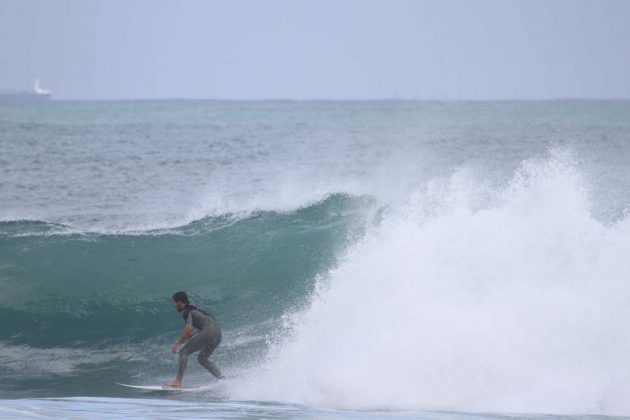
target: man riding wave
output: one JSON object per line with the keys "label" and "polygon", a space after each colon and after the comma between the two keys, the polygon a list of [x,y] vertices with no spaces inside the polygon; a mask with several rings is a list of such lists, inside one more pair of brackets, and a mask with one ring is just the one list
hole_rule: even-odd
{"label": "man riding wave", "polygon": [[[179,351],[178,369],[176,378],[168,385],[172,387],[181,387],[183,377],[188,361],[188,356],[192,353],[199,351],[197,357],[197,361],[214,376],[218,379],[223,379],[221,372],[215,364],[208,359],[221,341],[222,335],[220,327],[216,320],[209,312],[190,304],[186,292],[180,291],[173,294],[173,304],[177,311],[181,313],[185,322],[185,326],[180,338],[176,341],[171,350],[173,354],[177,353],[179,345],[184,344]],[[192,331],[194,326],[197,330],[194,334]]]}

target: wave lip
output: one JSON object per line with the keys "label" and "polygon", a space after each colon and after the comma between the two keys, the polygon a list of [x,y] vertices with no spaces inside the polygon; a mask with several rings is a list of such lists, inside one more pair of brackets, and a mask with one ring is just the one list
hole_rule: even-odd
{"label": "wave lip", "polygon": [[344,201],[353,200],[366,206],[375,206],[374,199],[368,195],[321,190],[287,200],[281,203],[277,202],[275,197],[256,197],[243,201],[226,200],[216,195],[206,196],[184,214],[158,214],[106,215],[86,214],[81,216],[33,217],[6,216],[0,219],[0,235],[21,236],[75,235],[80,234],[115,235],[151,235],[204,233],[264,214],[291,214],[312,208],[318,208],[332,202],[342,205]]}

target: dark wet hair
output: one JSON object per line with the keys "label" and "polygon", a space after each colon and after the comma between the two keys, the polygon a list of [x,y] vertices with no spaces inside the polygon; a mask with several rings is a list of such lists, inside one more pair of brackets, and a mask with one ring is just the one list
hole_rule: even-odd
{"label": "dark wet hair", "polygon": [[177,291],[179,292],[174,293],[172,297],[175,302],[182,302],[186,304],[189,304],[189,300],[187,295],[186,292],[182,291]]}

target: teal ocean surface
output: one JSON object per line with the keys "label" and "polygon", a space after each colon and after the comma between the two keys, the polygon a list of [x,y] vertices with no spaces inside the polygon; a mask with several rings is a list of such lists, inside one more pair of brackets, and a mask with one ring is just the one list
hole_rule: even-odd
{"label": "teal ocean surface", "polygon": [[[361,102],[309,101],[164,101],[88,102],[54,101],[40,104],[0,105],[0,417],[122,418],[143,417],[384,418],[589,418],[630,414],[630,101],[456,102],[372,101]],[[218,383],[191,358],[184,383],[205,386],[199,393],[152,393],[119,387],[115,382],[154,385],[172,380],[177,362],[169,350],[184,324],[169,299],[176,290],[187,290],[193,302],[210,310],[223,327],[223,341],[212,357],[228,378]]]}

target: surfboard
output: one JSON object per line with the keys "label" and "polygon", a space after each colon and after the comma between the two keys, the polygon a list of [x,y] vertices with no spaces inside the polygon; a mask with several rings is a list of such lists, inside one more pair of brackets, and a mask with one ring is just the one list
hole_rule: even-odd
{"label": "surfboard", "polygon": [[187,392],[202,391],[208,387],[172,387],[165,385],[137,385],[125,384],[116,382],[116,384],[126,387],[142,390],[148,391],[181,392]]}

